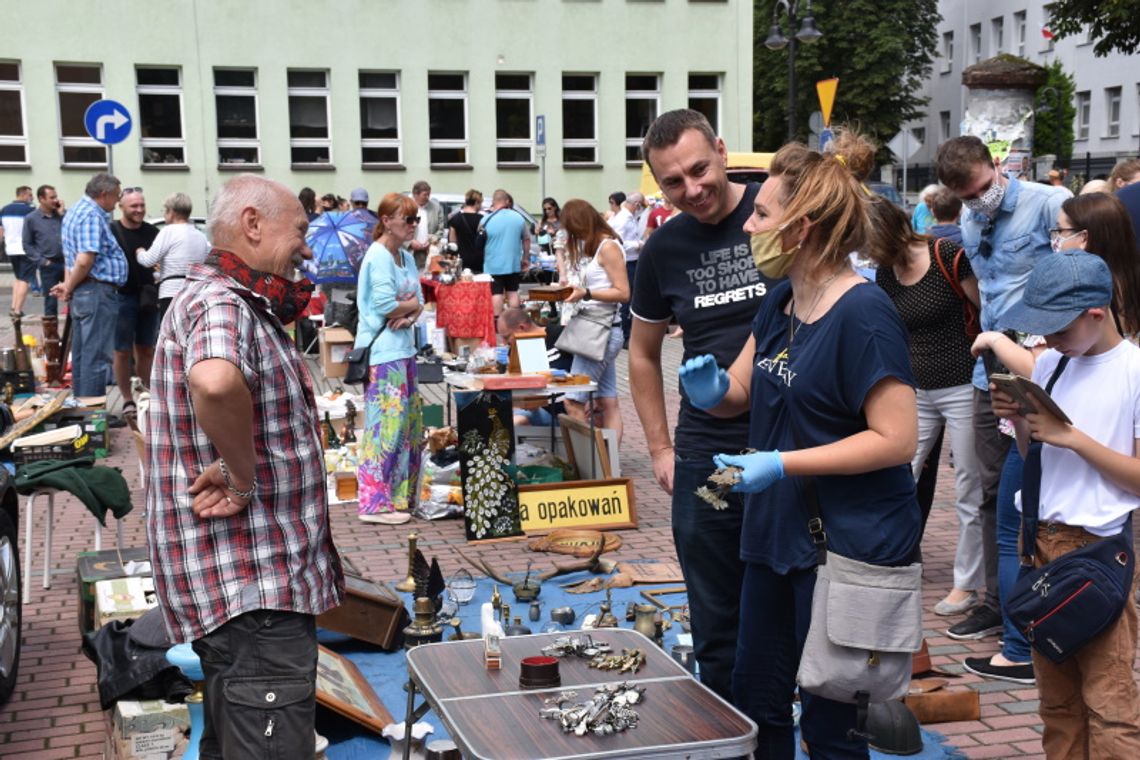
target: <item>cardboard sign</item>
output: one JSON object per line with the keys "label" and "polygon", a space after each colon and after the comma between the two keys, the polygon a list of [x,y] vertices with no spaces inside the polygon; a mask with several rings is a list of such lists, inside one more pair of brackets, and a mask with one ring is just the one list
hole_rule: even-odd
{"label": "cardboard sign", "polygon": [[630,477],[607,480],[573,481],[520,486],[518,490],[520,520],[524,531],[529,534],[546,532],[559,528],[616,529],[637,527],[634,493]]}

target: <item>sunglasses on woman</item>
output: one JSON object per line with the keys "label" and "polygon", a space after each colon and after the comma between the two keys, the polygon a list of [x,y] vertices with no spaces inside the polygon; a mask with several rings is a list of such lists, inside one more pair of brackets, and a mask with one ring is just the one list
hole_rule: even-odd
{"label": "sunglasses on woman", "polygon": [[415,215],[404,216],[404,220],[407,224],[412,225],[417,224],[420,220],[420,216]]}

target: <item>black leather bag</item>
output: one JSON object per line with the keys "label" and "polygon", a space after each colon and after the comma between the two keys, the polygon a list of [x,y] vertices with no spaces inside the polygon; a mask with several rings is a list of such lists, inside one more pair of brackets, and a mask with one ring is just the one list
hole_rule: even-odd
{"label": "black leather bag", "polygon": [[[1055,663],[1062,663],[1115,622],[1129,603],[1136,556],[1132,545],[1132,516],[1128,518],[1120,534],[1099,540],[1059,557],[1037,569],[1032,569],[1035,550],[1039,510],[1042,443],[1033,441],[1025,459],[1022,493],[1022,571],[1006,604],[1008,616],[1038,652]],[[1050,391],[1069,359],[1063,356],[1046,387],[1046,392]]]}
{"label": "black leather bag", "polygon": [[384,330],[383,325],[366,347],[352,349],[346,356],[347,369],[343,381],[347,385],[367,384],[371,364],[370,359],[370,351],[376,340]]}

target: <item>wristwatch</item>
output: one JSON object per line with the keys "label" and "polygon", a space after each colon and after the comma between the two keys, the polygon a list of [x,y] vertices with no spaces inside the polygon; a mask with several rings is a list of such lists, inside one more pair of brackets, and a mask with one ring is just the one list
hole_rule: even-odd
{"label": "wristwatch", "polygon": [[586,288],[585,290],[585,294],[583,298],[583,300],[592,300],[592,294],[590,288]]}

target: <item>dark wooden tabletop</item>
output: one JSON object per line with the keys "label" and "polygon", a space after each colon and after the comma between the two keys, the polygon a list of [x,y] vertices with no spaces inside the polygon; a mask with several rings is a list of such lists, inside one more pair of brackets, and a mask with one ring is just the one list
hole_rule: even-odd
{"label": "dark wooden tabletop", "polygon": [[[484,668],[482,639],[424,645],[407,652],[409,674],[446,726],[467,760],[531,760],[559,758],[712,758],[747,756],[755,747],[756,727],[749,719],[691,677],[680,665],[638,632],[626,629],[606,629],[590,632],[596,641],[608,643],[617,654],[626,648],[637,648],[646,654],[646,662],[636,674],[590,669],[585,658],[560,658],[561,688],[529,691],[518,687],[521,658],[541,654],[541,649],[560,636],[579,635],[583,632],[553,633],[502,639],[502,669],[489,671]],[[638,727],[604,737],[589,734],[581,737],[563,732],[559,722],[539,717],[545,698],[566,690],[577,690],[579,699],[589,699],[596,685],[627,681],[645,688],[643,699],[635,708],[641,717]]]}

